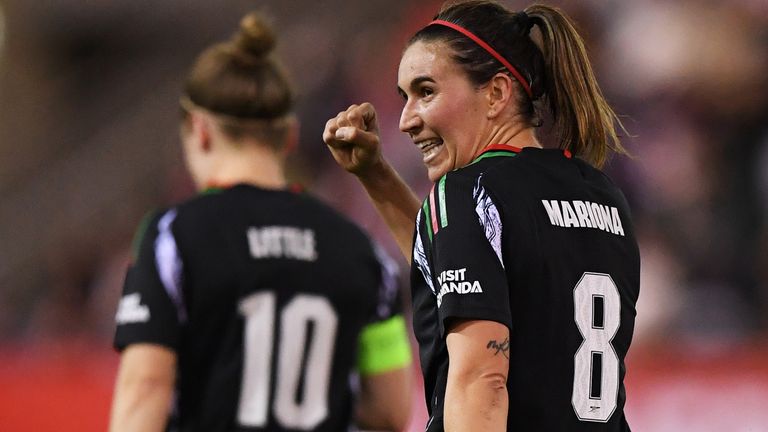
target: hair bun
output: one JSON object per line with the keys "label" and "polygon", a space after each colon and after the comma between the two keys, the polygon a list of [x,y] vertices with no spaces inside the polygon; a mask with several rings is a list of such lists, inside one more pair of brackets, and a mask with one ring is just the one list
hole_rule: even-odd
{"label": "hair bun", "polygon": [[252,12],[244,16],[240,24],[240,31],[236,34],[233,42],[237,48],[255,57],[259,58],[267,56],[275,46],[276,41],[275,34],[264,18],[258,12]]}

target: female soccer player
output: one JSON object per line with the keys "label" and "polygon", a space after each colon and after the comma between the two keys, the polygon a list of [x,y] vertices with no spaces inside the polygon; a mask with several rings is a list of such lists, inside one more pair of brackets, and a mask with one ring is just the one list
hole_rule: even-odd
{"label": "female soccer player", "polygon": [[[625,197],[600,169],[610,151],[624,153],[616,134],[618,120],[599,90],[582,42],[568,18],[558,9],[536,4],[517,14],[489,1],[468,1],[446,7],[411,39],[402,57],[398,74],[398,90],[405,101],[399,128],[410,136],[420,153],[434,186],[422,204],[381,155],[375,111],[370,104],[354,105],[327,123],[323,138],[338,163],[357,176],[389,226],[406,257],[412,257],[414,328],[418,340],[430,418],[427,431],[629,431],[624,412],[624,359],[632,337],[639,284],[639,254]],[[543,149],[534,130],[549,109],[559,149]],[[542,34],[540,45],[531,37],[534,27]]]}
{"label": "female soccer player", "polygon": [[[346,431],[355,419],[359,426],[372,429],[401,430],[409,416],[409,348],[404,322],[399,309],[392,266],[359,228],[308,195],[289,191],[283,171],[284,158],[296,139],[292,91],[281,68],[270,54],[275,42],[272,31],[257,14],[245,16],[240,30],[231,41],[208,48],[197,60],[190,73],[182,99],[183,117],[181,133],[185,158],[194,181],[203,194],[177,206],[155,213],[139,232],[137,258],[129,270],[118,309],[115,346],[122,351],[111,420],[111,431],[239,431]],[[355,370],[359,373],[359,393],[351,388]]]}

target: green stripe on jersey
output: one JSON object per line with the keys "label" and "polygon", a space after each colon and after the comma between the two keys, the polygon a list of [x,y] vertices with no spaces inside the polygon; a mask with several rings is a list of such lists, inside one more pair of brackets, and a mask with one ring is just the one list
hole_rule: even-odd
{"label": "green stripe on jersey", "polygon": [[446,177],[445,175],[439,180],[438,189],[438,197],[440,210],[441,224],[441,228],[445,228],[447,226],[448,222],[445,194],[445,187]]}
{"label": "green stripe on jersey", "polygon": [[429,196],[424,200],[422,208],[424,216],[424,220],[427,230],[428,238],[431,243],[433,236],[431,222],[431,215],[429,203]]}
{"label": "green stripe on jersey", "polygon": [[517,153],[506,151],[488,151],[479,156],[479,157],[470,163],[470,165],[476,163],[481,160],[486,158],[493,157],[513,157],[517,156]]}
{"label": "green stripe on jersey", "polygon": [[135,262],[138,258],[142,241],[149,226],[150,222],[153,218],[156,211],[153,210],[146,213],[142,218],[138,226],[131,243],[131,260]]}
{"label": "green stripe on jersey", "polygon": [[359,337],[360,346],[357,365],[361,375],[370,375],[382,373],[405,367],[410,365],[412,356],[404,318],[401,314],[383,321],[365,326]]}
{"label": "green stripe on jersey", "polygon": [[216,194],[220,193],[224,191],[224,188],[220,187],[208,187],[200,192],[200,195],[207,195]]}

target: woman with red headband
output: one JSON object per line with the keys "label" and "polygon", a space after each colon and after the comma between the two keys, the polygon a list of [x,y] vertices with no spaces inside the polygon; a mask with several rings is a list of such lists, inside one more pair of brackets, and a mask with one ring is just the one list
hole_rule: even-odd
{"label": "woman with red headband", "polygon": [[[405,256],[412,259],[413,326],[418,340],[430,418],[426,431],[629,431],[625,416],[624,361],[632,337],[639,286],[639,254],[626,200],[619,189],[599,170],[610,152],[625,153],[616,132],[621,123],[600,93],[582,41],[569,19],[558,9],[536,4],[517,14],[489,1],[469,1],[445,7],[432,21],[412,37],[402,57],[398,74],[398,89],[405,101],[399,125],[421,152],[433,188],[422,203],[381,155],[375,110],[370,104],[354,105],[327,123],[323,138],[339,165],[356,175],[392,231]],[[544,149],[534,129],[550,117],[556,142]]]}

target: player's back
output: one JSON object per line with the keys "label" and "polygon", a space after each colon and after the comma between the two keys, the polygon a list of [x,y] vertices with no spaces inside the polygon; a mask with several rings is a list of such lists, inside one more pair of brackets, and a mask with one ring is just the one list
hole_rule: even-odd
{"label": "player's back", "polygon": [[166,287],[179,319],[176,349],[179,358],[178,397],[173,421],[181,431],[213,431],[246,430],[290,431],[297,430],[334,431],[348,429],[353,397],[350,388],[350,372],[354,369],[360,330],[368,323],[389,313],[390,302],[378,303],[382,297],[394,297],[392,290],[382,290],[382,267],[368,238],[363,232],[335,212],[307,195],[239,185],[219,192],[202,195],[156,217],[158,231],[155,246],[161,280],[166,272],[177,292]]}
{"label": "player's back", "polygon": [[571,158],[556,150],[525,149],[516,157],[505,158],[483,174],[483,183],[499,209],[503,223],[502,247],[510,293],[512,320],[508,390],[510,395],[509,430],[574,431],[629,431],[624,415],[624,360],[632,337],[639,284],[639,254],[626,202],[622,194],[604,174],[580,160]]}

